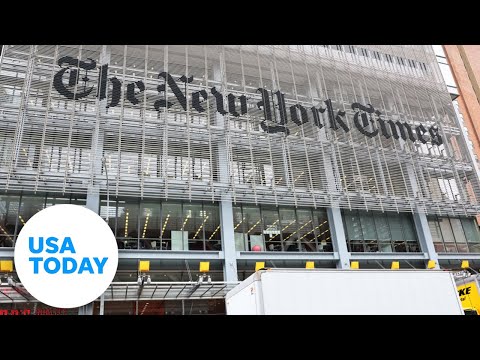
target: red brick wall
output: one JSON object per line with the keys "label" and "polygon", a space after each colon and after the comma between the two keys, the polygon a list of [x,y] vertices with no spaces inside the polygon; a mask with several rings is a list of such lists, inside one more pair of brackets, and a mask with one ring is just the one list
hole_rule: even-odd
{"label": "red brick wall", "polygon": [[[444,45],[445,52],[458,88],[460,96],[457,100],[467,128],[469,133],[470,140],[472,140],[476,155],[480,160],[480,105],[473,87],[468,73],[458,48],[457,45]],[[466,53],[471,67],[475,76],[473,80],[480,79],[480,46],[475,45],[464,47]]]}

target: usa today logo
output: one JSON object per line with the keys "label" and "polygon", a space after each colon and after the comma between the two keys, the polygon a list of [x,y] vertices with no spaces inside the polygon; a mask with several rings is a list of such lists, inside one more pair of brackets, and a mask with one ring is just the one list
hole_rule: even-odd
{"label": "usa today logo", "polygon": [[14,252],[14,258],[17,274],[24,287],[39,301],[53,307],[68,308],[83,306],[97,299],[108,287],[114,278],[118,264],[118,250],[115,238],[110,228],[101,217],[89,209],[76,205],[55,205],[42,210],[29,219],[21,231],[17,239]]}

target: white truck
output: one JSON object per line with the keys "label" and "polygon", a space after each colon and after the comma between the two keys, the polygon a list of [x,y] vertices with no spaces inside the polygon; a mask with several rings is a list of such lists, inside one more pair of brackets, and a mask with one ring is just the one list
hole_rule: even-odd
{"label": "white truck", "polygon": [[415,270],[325,269],[286,269],[275,268],[259,270],[253,274],[226,294],[226,315],[247,315],[304,314],[369,315],[384,314],[399,315],[410,314],[463,315],[462,305],[458,295],[455,280],[451,272],[440,270]]}

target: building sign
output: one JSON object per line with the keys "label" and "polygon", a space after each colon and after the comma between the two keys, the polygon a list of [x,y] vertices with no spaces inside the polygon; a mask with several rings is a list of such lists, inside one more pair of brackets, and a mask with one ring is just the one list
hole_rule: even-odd
{"label": "building sign", "polygon": [[[270,133],[283,133],[287,136],[291,133],[287,126],[290,121],[299,126],[311,122],[320,129],[327,125],[322,122],[321,114],[326,113],[328,120],[328,126],[335,131],[351,132],[345,118],[346,112],[339,110],[335,112],[331,99],[326,99],[320,107],[313,106],[308,108],[298,103],[287,107],[284,94],[280,91],[273,92],[263,88],[258,88],[257,93],[261,94],[261,100],[256,103],[257,108],[263,111],[264,118],[260,124],[263,131]],[[381,112],[370,104],[365,105],[355,102],[350,105],[354,113],[353,122],[356,129],[366,137],[373,138],[379,136],[413,142],[419,141],[424,144],[428,142],[434,145],[443,145],[443,140],[436,125],[429,126],[422,124],[413,126],[405,122],[384,119]],[[189,108],[200,113],[207,111],[203,105],[209,96],[213,96],[217,111],[222,115],[230,115],[236,117],[247,114],[247,104],[248,98],[244,95],[238,97],[230,93],[225,96],[213,86],[208,93],[206,90],[195,91],[189,95],[181,90],[177,82],[185,84],[193,82],[193,76],[188,77],[184,75],[175,80],[169,72],[161,71],[158,76],[165,82],[157,86],[158,93],[166,98],[154,101],[153,108],[158,111],[172,107],[174,103],[166,99],[167,87],[172,91],[176,99],[185,111]],[[54,75],[53,84],[56,90],[68,99],[77,100],[87,97],[92,93],[94,86],[86,86],[90,81],[88,74],[88,70],[94,70],[97,66],[96,62],[90,58],[85,61],[66,56],[58,59],[58,65],[63,68]],[[112,87],[111,98],[106,107],[111,108],[119,105],[122,92],[122,82],[115,77],[108,78],[108,64],[100,65],[96,96],[101,100],[106,99],[107,88],[110,82]],[[146,89],[144,82],[140,80],[126,84],[126,98],[131,104],[136,105],[140,102],[139,97]],[[74,90],[80,79],[84,82],[83,89]],[[276,103],[279,111],[279,120],[271,106]],[[64,78],[69,69],[68,80]],[[192,105],[187,107],[187,102]]]}

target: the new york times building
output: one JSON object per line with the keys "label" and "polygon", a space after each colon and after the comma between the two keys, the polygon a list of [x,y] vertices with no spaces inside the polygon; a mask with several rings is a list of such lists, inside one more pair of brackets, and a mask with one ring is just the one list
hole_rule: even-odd
{"label": "the new york times building", "polygon": [[[181,314],[225,313],[223,297],[230,288],[253,273],[256,266],[305,268],[308,261],[316,268],[349,268],[354,261],[361,268],[388,268],[397,260],[401,268],[425,268],[431,259],[437,267],[455,269],[465,259],[476,269],[480,266],[480,236],[475,217],[479,210],[480,191],[477,166],[430,46],[382,46],[338,45],[244,46],[30,45],[4,45],[0,62],[0,259],[12,259],[16,237],[28,219],[45,207],[67,203],[85,206],[103,217],[116,237],[120,256],[117,276],[103,297],[80,313]],[[2,284],[0,294],[0,305],[20,308],[36,302],[18,283]],[[209,273],[200,274],[200,262],[208,262]],[[139,272],[139,262],[149,261],[148,267]]]}

